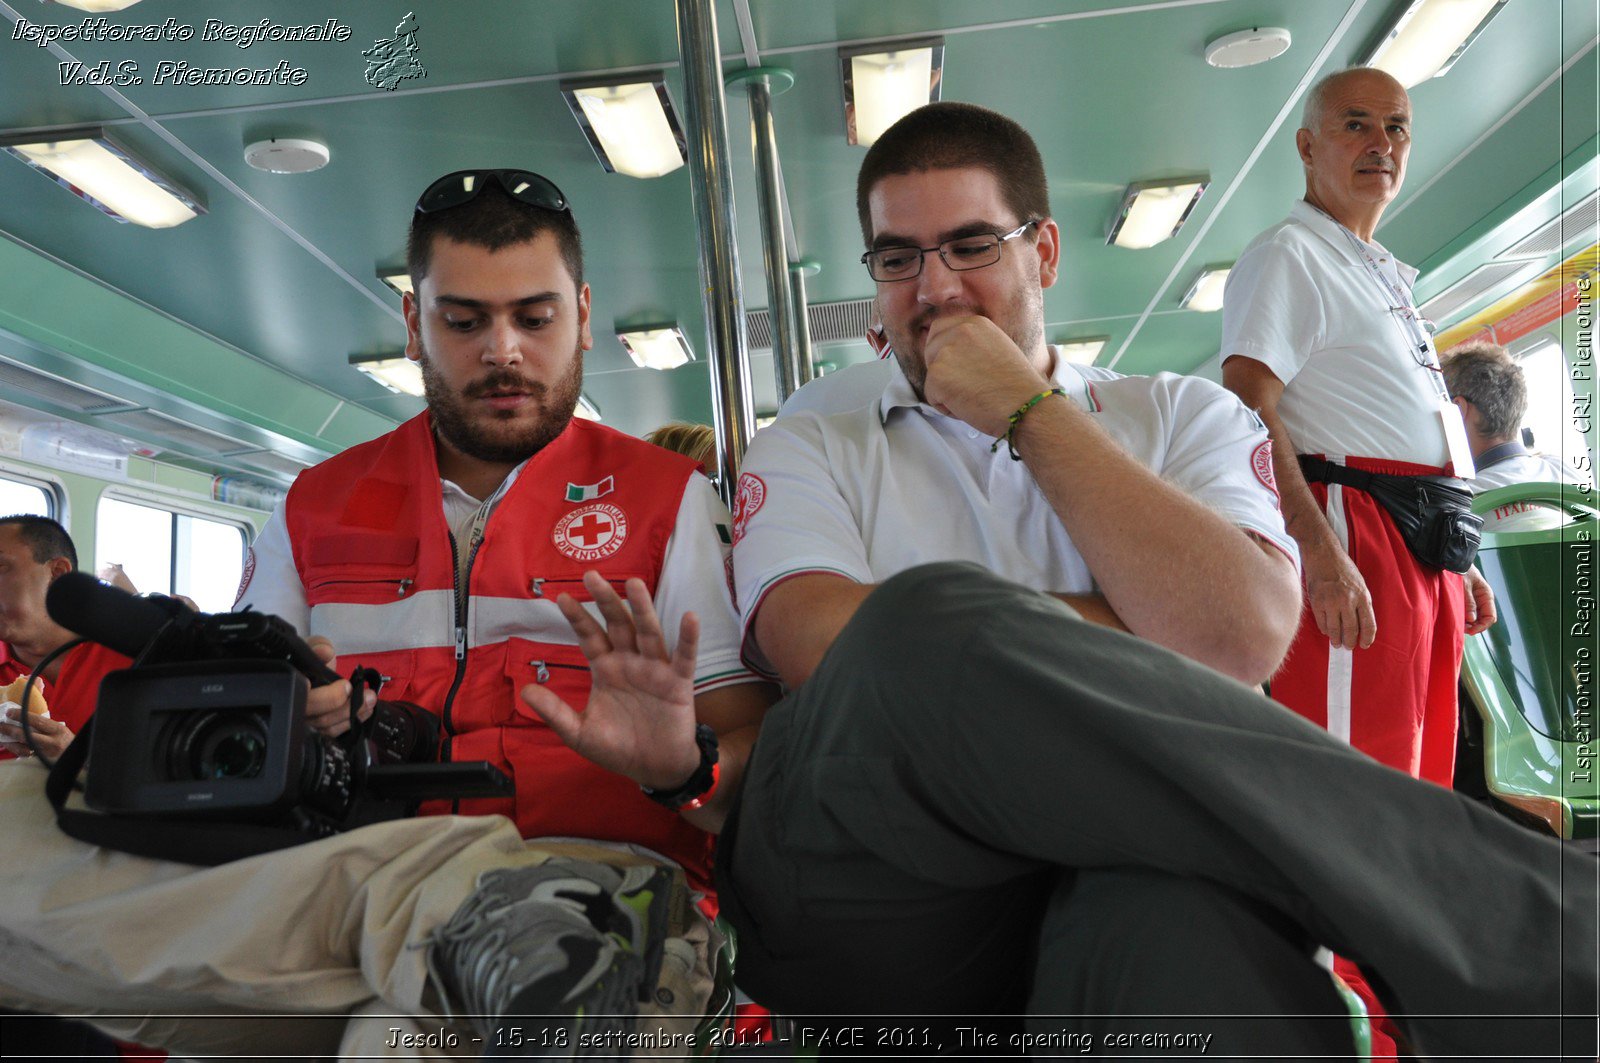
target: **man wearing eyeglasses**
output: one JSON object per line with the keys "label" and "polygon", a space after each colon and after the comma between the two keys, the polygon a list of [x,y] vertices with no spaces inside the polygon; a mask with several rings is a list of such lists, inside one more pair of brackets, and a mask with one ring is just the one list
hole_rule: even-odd
{"label": "man wearing eyeglasses", "polygon": [[[1299,613],[1294,544],[1281,527],[1265,428],[1222,388],[1194,378],[1088,380],[1045,344],[1042,295],[1062,266],[1040,153],[1017,123],[973,105],[942,102],[906,116],[870,148],[856,186],[862,232],[896,369],[879,402],[833,414],[794,412],[757,435],[747,453],[734,512],[734,564],[747,661],[782,680],[790,694],[768,714],[717,852],[722,911],[740,933],[740,987],[783,1014],[916,1016],[881,1026],[914,1051],[1188,1049],[1190,1056],[1348,1058],[1349,1023],[1313,947],[1324,943],[1372,958],[1411,1012],[1448,1015],[1510,1012],[1560,997],[1559,971],[1528,972],[1527,937],[1594,930],[1592,885],[1563,899],[1555,873],[1562,851],[1478,810],[1474,823],[1493,847],[1352,859],[1378,826],[1429,832],[1475,816],[1455,797],[1377,765],[1249,689],[1276,668]],[[1442,880],[1492,879],[1524,899],[1510,934],[1469,906],[1439,917],[1435,891],[1404,899]],[[1535,1040],[1421,1020],[1430,1051],[1525,1049]],[[1026,1025],[962,1029],[929,1016],[1026,1014]],[[1571,960],[1570,1007],[1594,987],[1593,965]]]}
{"label": "man wearing eyeglasses", "polygon": [[[0,936],[21,942],[0,974],[0,1004],[151,1016],[109,1025],[188,1056],[290,1052],[351,1056],[447,1049],[465,1055],[681,1054],[710,993],[708,908],[711,847],[767,700],[766,685],[742,666],[726,568],[726,511],[692,461],[573,415],[592,330],[577,227],[563,193],[529,171],[485,170],[449,174],[428,187],[413,213],[408,262],[417,290],[404,298],[408,356],[422,366],[427,412],[302,474],[253,547],[238,604],[284,617],[346,667],[360,664],[384,674],[383,698],[413,702],[442,718],[446,760],[493,762],[515,780],[515,799],[426,803],[420,816],[205,870],[95,850],[59,835],[38,794],[42,778],[10,776],[1,794],[13,858],[0,865]],[[329,735],[348,730],[348,681],[311,690],[307,718]],[[630,713],[638,683],[687,712]],[[413,1025],[427,1015],[463,1017],[454,1027]],[[254,1018],[264,1013],[332,1017],[322,1022]],[[626,755],[608,753],[622,731]]]}

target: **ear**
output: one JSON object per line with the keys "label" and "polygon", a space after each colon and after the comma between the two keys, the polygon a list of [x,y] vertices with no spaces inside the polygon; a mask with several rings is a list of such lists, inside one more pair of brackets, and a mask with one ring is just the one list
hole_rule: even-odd
{"label": "ear", "polygon": [[1038,223],[1035,245],[1040,261],[1040,288],[1049,288],[1055,284],[1059,275],[1059,262],[1061,250],[1059,228],[1054,219],[1046,218]]}
{"label": "ear", "polygon": [[1298,154],[1303,164],[1308,167],[1312,165],[1312,146],[1314,137],[1309,129],[1302,127],[1296,132],[1296,145]]}
{"label": "ear", "polygon": [[578,293],[577,302],[579,329],[579,336],[581,348],[586,351],[591,350],[594,345],[590,324],[591,314],[591,290],[588,284],[584,284]]}
{"label": "ear", "polygon": [[49,571],[49,581],[53,582],[68,572],[76,571],[73,565],[66,557],[56,557],[49,560],[46,564]]}
{"label": "ear", "polygon": [[412,292],[403,293],[403,311],[407,332],[407,341],[405,349],[405,356],[412,361],[419,361],[421,352],[420,327],[420,310],[416,296]]}

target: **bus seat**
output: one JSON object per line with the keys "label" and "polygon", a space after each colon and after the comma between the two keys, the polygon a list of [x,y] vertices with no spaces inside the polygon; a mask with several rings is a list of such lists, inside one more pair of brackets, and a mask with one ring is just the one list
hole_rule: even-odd
{"label": "bus seat", "polygon": [[1499,619],[1487,632],[1467,638],[1463,666],[1463,689],[1482,720],[1484,784],[1489,794],[1516,817],[1593,850],[1600,821],[1600,789],[1596,786],[1594,752],[1595,543],[1600,534],[1600,512],[1593,492],[1580,486],[1533,482],[1488,491],[1474,498],[1473,511],[1481,515],[1529,503],[1558,512],[1565,518],[1554,526],[1512,530],[1485,530],[1476,563],[1494,590]]}

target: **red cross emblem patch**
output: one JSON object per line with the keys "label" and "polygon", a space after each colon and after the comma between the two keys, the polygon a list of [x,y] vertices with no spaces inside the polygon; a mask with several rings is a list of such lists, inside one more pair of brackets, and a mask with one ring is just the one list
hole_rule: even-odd
{"label": "red cross emblem patch", "polygon": [[763,480],[754,474],[744,473],[739,480],[732,516],[732,539],[735,546],[743,537],[747,523],[762,506],[765,500],[766,488]]}
{"label": "red cross emblem patch", "polygon": [[1271,441],[1267,440],[1258,445],[1252,455],[1252,466],[1257,479],[1270,490],[1276,500],[1279,493],[1276,486],[1273,466]]}
{"label": "red cross emblem patch", "polygon": [[622,510],[611,504],[598,503],[581,507],[566,514],[556,525],[552,536],[554,544],[560,553],[579,562],[588,563],[608,558],[621,549],[627,536],[628,522]]}

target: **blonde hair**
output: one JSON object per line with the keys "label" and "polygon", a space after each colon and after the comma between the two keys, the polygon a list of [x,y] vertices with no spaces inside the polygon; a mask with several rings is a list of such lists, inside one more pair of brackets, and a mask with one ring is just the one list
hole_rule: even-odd
{"label": "blonde hair", "polygon": [[660,447],[686,456],[698,462],[715,465],[716,435],[710,426],[683,422],[668,422],[646,436],[646,441]]}

